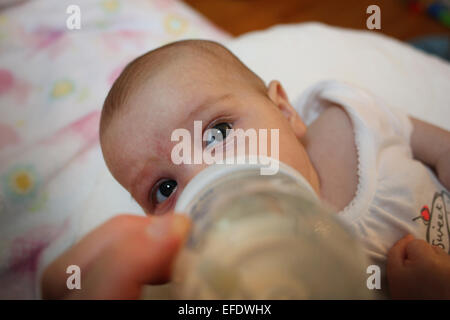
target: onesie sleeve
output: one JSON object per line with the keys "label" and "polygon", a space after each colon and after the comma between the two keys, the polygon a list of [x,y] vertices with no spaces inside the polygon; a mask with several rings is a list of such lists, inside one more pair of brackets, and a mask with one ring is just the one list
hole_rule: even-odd
{"label": "onesie sleeve", "polygon": [[390,120],[395,131],[406,140],[409,145],[410,139],[412,133],[413,127],[411,120],[408,114],[399,108],[388,105],[387,116]]}
{"label": "onesie sleeve", "polygon": [[307,121],[310,122],[315,119],[322,110],[325,102],[341,105],[349,114],[355,126],[359,123],[378,137],[378,141],[383,144],[382,140],[396,137],[402,140],[402,142],[409,145],[412,128],[412,123],[406,112],[399,108],[390,104],[380,96],[374,94],[368,90],[346,82],[330,80],[321,82],[308,91],[308,99],[304,98],[302,102],[306,104],[302,110]]}

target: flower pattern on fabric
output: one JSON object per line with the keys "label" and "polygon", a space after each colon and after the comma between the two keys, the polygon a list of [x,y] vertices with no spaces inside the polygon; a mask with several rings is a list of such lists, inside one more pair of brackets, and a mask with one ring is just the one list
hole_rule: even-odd
{"label": "flower pattern on fabric", "polygon": [[181,17],[173,14],[170,14],[166,16],[164,20],[164,24],[166,31],[170,34],[177,36],[181,35],[185,33],[189,25],[188,21]]}
{"label": "flower pattern on fabric", "polygon": [[15,128],[14,128],[7,124],[4,124],[0,123],[0,150],[10,145],[14,145],[19,143],[21,141],[20,137]]}
{"label": "flower pattern on fabric", "polygon": [[7,93],[13,88],[14,84],[14,78],[12,74],[9,70],[5,69],[0,69],[0,95],[6,94]]}
{"label": "flower pattern on fabric", "polygon": [[24,166],[14,166],[3,178],[3,186],[5,193],[8,197],[15,202],[22,202],[27,201],[34,198],[36,194],[39,183],[34,167],[30,165]]}
{"label": "flower pattern on fabric", "polygon": [[36,263],[52,241],[59,241],[61,221],[76,222],[83,214],[82,206],[89,201],[103,201],[107,195],[92,192],[98,177],[107,171],[105,166],[99,168],[98,164],[103,162],[98,142],[98,123],[103,102],[111,85],[129,61],[149,50],[168,42],[195,36],[219,41],[228,39],[227,35],[209,24],[182,2],[175,0],[79,0],[75,3],[81,7],[81,30],[70,30],[66,27],[64,11],[72,2],[68,0],[47,0],[43,1],[23,1],[11,10],[5,9],[0,12],[0,109],[0,224],[4,229],[0,231],[0,298],[35,298]]}
{"label": "flower pattern on fabric", "polygon": [[71,81],[67,80],[58,80],[53,86],[51,94],[53,98],[61,98],[68,95],[74,91],[74,85]]}
{"label": "flower pattern on fabric", "polygon": [[115,12],[119,10],[120,5],[119,1],[115,0],[105,0],[101,2],[101,5],[106,12]]}

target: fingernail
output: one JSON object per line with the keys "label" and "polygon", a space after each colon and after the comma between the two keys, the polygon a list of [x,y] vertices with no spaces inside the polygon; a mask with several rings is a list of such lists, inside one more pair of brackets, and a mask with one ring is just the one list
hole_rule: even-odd
{"label": "fingernail", "polygon": [[187,234],[190,228],[190,222],[189,218],[183,215],[178,214],[174,214],[172,217],[172,223],[170,227],[170,231],[173,236],[180,237],[185,237]]}
{"label": "fingernail", "polygon": [[148,234],[155,240],[161,240],[165,239],[170,236],[181,237],[185,237],[190,228],[190,222],[188,218],[182,215],[168,215],[166,216],[158,217],[154,217],[147,228]]}

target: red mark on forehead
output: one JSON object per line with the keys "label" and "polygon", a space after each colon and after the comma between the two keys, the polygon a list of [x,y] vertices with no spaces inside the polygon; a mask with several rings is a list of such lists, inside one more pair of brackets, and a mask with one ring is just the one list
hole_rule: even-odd
{"label": "red mark on forehead", "polygon": [[171,150],[170,145],[171,147],[171,142],[165,138],[160,134],[154,142],[154,148],[153,152],[156,157],[160,160],[170,161],[171,157]]}
{"label": "red mark on forehead", "polygon": [[157,139],[155,145],[155,152],[158,156],[162,156],[164,154],[165,150],[165,148],[163,146],[163,141],[162,141],[159,139]]}

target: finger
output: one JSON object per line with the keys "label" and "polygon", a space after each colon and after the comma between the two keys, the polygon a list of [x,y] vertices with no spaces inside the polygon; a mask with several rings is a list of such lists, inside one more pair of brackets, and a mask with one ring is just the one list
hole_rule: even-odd
{"label": "finger", "polygon": [[158,284],[168,282],[172,270],[172,263],[178,251],[187,239],[191,226],[190,219],[185,215],[174,214],[165,216],[163,220],[157,221],[157,223],[151,223],[145,230],[150,239],[149,243],[149,247],[143,251],[148,254],[140,255],[132,255],[138,259],[136,265],[141,268],[136,268],[136,279],[142,284]]}
{"label": "finger", "polygon": [[440,246],[432,245],[432,247],[435,253],[439,255],[449,256],[448,255],[448,253],[442,248]]}
{"label": "finger", "polygon": [[413,241],[409,242],[406,246],[406,261],[408,262],[421,261],[426,261],[427,256],[428,257],[435,252],[432,248],[432,246],[425,241],[420,239],[414,239]]}
{"label": "finger", "polygon": [[166,216],[154,218],[149,225],[128,236],[121,241],[114,244],[101,253],[82,279],[82,289],[71,294],[69,298],[98,299],[136,299],[140,297],[142,285],[150,283],[154,284],[168,281],[176,254],[187,236],[190,225],[189,219],[180,215],[166,215]]}
{"label": "finger", "polygon": [[414,240],[414,239],[413,235],[409,234],[404,237],[395,243],[388,253],[387,260],[387,267],[388,273],[390,269],[391,271],[396,270],[399,268],[403,267],[404,263],[404,261],[406,258],[406,248],[408,244],[409,243]]}
{"label": "finger", "polygon": [[128,214],[124,214],[112,218],[99,227],[88,233],[85,237],[64,253],[48,266],[44,272],[41,280],[42,286],[42,294],[44,298],[49,299],[59,298],[66,289],[66,278],[67,280],[66,268],[71,265],[77,265],[83,270],[87,269],[89,265],[104,248],[114,241],[117,241],[128,234],[132,233],[141,226],[147,226],[150,222],[151,218]]}
{"label": "finger", "polygon": [[123,214],[112,218],[80,240],[71,250],[61,256],[61,260],[71,261],[76,260],[79,266],[87,265],[101,250],[112,242],[128,234],[141,227],[149,224],[152,218],[132,215]]}

